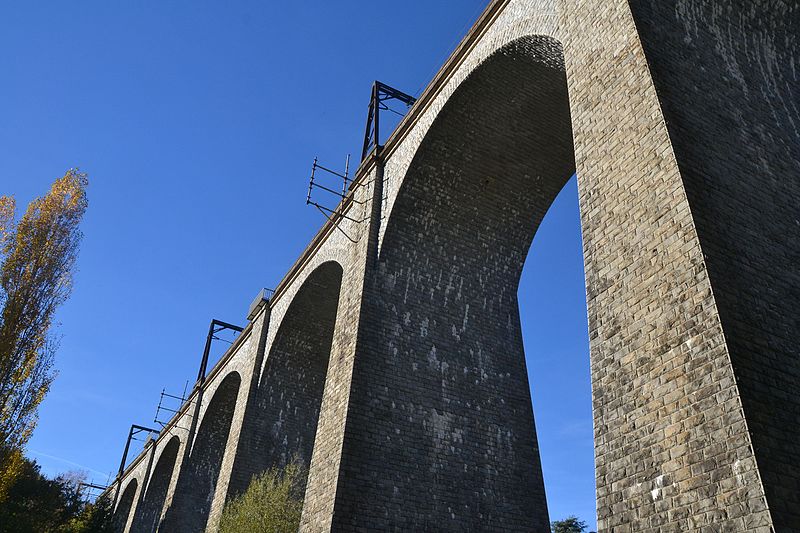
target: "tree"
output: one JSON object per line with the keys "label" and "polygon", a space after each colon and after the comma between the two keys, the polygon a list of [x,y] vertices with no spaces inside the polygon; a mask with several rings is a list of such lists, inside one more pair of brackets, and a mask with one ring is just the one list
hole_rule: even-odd
{"label": "tree", "polygon": [[93,503],[88,503],[84,505],[81,512],[58,530],[59,533],[114,533],[113,522],[113,509],[111,500],[108,497],[102,496]]}
{"label": "tree", "polygon": [[23,457],[20,473],[9,488],[6,500],[0,503],[0,533],[113,533],[111,502],[106,498],[100,498],[94,503],[84,502],[84,494],[81,488],[86,476],[84,472],[68,472],[50,480],[41,473],[39,466],[36,462]]}
{"label": "tree", "polygon": [[555,521],[551,523],[552,533],[583,533],[588,528],[586,522],[580,520],[575,516],[570,516],[563,520],[559,521]]}
{"label": "tree", "polygon": [[86,192],[87,176],[73,168],[54,182],[48,194],[31,202],[24,215],[17,223],[14,219],[15,203],[13,196],[0,196],[0,502],[24,467],[22,451],[36,424],[38,406],[48,391],[54,377],[53,362],[57,341],[49,332],[55,311],[69,296],[72,285],[72,275],[81,237],[79,225],[87,206]]}
{"label": "tree", "polygon": [[23,458],[19,474],[9,488],[6,500],[0,504],[0,533],[53,532],[73,516],[78,513],[82,505],[80,494],[75,485],[65,477],[50,479],[41,474],[39,465],[33,461]]}
{"label": "tree", "polygon": [[303,493],[305,482],[305,470],[294,460],[282,471],[278,469],[271,469],[253,478],[247,490],[241,495],[226,504],[220,522],[219,533],[247,533],[255,531],[268,531],[274,533],[295,533],[299,528],[303,503]]}

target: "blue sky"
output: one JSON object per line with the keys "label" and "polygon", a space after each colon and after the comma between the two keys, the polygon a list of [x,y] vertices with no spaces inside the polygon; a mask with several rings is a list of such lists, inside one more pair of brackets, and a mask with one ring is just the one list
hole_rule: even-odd
{"label": "blue sky", "polygon": [[[83,225],[84,237],[73,296],[57,313],[62,344],[56,361],[60,374],[42,406],[39,424],[28,449],[49,475],[80,467],[101,483],[116,469],[130,423],[151,424],[162,388],[178,393],[195,376],[210,318],[243,324],[248,305],[261,286],[275,286],[324,220],[318,212],[303,205],[312,158],[340,166],[346,153],[359,154],[370,87],[375,78],[417,96],[484,8],[486,0],[432,3],[414,0],[399,5],[356,2],[30,2],[5,5],[0,20],[0,194],[15,194],[20,206],[45,192],[52,180],[74,165],[90,173],[90,206]],[[576,188],[573,178],[552,207],[535,238],[520,288],[523,327],[551,519],[577,514],[594,526],[594,484],[587,328]]]}

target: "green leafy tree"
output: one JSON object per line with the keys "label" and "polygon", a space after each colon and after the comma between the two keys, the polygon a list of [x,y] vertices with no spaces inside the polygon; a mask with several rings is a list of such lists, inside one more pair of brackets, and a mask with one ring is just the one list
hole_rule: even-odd
{"label": "green leafy tree", "polygon": [[21,220],[15,221],[15,202],[13,197],[0,195],[0,502],[26,466],[21,453],[36,424],[38,406],[48,391],[54,377],[53,360],[57,343],[49,331],[56,308],[69,297],[72,285],[72,275],[81,237],[79,225],[87,206],[86,192],[87,176],[76,170],[71,170],[54,182],[48,194],[31,202]]}
{"label": "green leafy tree", "polygon": [[20,472],[8,490],[8,496],[0,505],[0,533],[114,533],[111,523],[112,513],[111,501],[103,497],[94,503],[86,503],[81,487],[86,475],[81,472],[68,472],[50,480],[41,473],[39,465],[34,461],[23,457]]}
{"label": "green leafy tree", "polygon": [[58,531],[60,533],[114,533],[113,520],[113,509],[111,500],[106,497],[102,497],[93,503],[88,503],[84,505],[82,510],[79,514],[68,521],[66,525],[62,526]]}
{"label": "green leafy tree", "polygon": [[305,471],[295,460],[283,470],[271,469],[254,478],[245,492],[240,496],[232,500],[225,506],[220,522],[219,533],[248,533],[256,531],[268,531],[272,533],[293,533],[298,530],[302,513],[305,478]]}
{"label": "green leafy tree", "polygon": [[570,516],[563,520],[551,522],[552,533],[582,533],[586,531],[588,527],[586,522],[580,520],[575,516]]}
{"label": "green leafy tree", "polygon": [[0,533],[29,533],[55,532],[72,517],[78,514],[82,507],[81,495],[74,482],[75,476],[65,475],[52,480],[42,475],[38,463],[24,458],[18,475],[8,490],[8,497],[0,505]]}

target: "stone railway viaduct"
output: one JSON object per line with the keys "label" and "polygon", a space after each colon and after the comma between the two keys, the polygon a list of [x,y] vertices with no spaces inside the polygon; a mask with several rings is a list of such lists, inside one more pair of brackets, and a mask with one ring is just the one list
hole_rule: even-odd
{"label": "stone railway viaduct", "polygon": [[525,366],[516,293],[522,266],[538,224],[567,179],[577,170],[588,302],[595,441],[598,523],[600,532],[800,532],[800,207],[800,8],[795,0],[494,0],[383,147],[376,148],[358,169],[355,183],[339,208],[346,216],[324,226],[183,409],[115,482],[117,521],[124,531],[214,531],[225,499],[245,488],[251,475],[298,455],[309,467],[301,531],[550,531]]}

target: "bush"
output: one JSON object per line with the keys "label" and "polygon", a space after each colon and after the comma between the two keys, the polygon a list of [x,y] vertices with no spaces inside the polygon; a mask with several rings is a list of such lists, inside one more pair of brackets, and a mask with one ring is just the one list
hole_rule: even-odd
{"label": "bush", "polygon": [[296,460],[283,469],[271,469],[253,478],[246,492],[227,503],[223,511],[220,523],[219,533],[250,533],[256,531],[267,531],[277,533],[295,533],[299,528],[303,503],[303,497],[306,474],[305,470]]}
{"label": "bush", "polygon": [[111,500],[107,497],[100,497],[93,503],[87,503],[79,515],[73,518],[64,526],[59,531],[59,533],[114,533],[113,522],[113,512]]}

